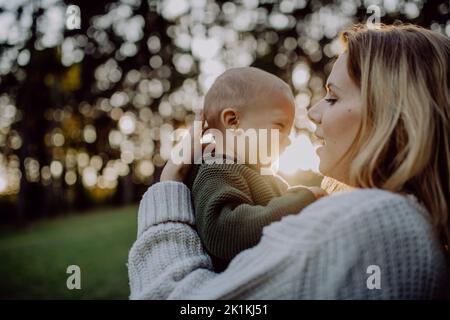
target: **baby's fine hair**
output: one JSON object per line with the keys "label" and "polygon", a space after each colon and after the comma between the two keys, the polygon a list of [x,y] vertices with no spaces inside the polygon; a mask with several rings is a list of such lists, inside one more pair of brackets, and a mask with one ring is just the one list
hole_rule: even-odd
{"label": "baby's fine hair", "polygon": [[253,67],[230,68],[217,78],[205,96],[204,105],[204,113],[205,119],[210,127],[217,127],[219,118],[222,110],[233,107],[239,109],[255,104],[256,101],[264,96],[269,95],[276,90],[281,90],[292,96],[292,92],[288,84],[276,76],[260,69]]}

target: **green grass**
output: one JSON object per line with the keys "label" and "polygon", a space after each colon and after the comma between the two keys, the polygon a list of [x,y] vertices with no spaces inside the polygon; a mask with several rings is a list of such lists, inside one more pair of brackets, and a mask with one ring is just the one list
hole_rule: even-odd
{"label": "green grass", "polygon": [[[137,206],[116,209],[102,209],[76,215],[72,214],[64,217],[47,220],[35,223],[22,230],[3,232],[0,236],[0,299],[127,299],[129,294],[128,276],[126,267],[128,252],[136,236],[136,226]],[[66,281],[69,276],[66,272],[68,265],[78,265],[81,270],[81,290],[67,290]]]}

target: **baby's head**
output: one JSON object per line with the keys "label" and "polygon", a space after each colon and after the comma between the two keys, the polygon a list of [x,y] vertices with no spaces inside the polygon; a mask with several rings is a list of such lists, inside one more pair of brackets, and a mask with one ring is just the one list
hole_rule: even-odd
{"label": "baby's head", "polygon": [[[279,129],[279,150],[280,154],[290,143],[289,137],[295,114],[295,103],[291,89],[283,80],[265,71],[253,67],[231,68],[219,76],[205,96],[204,109],[204,115],[209,128],[219,129],[224,135],[227,129],[241,129],[245,131],[249,129],[267,129],[268,133],[272,129]],[[277,158],[278,154],[271,153],[271,159]],[[254,153],[257,150],[249,150]],[[268,143],[271,137],[268,136]]]}

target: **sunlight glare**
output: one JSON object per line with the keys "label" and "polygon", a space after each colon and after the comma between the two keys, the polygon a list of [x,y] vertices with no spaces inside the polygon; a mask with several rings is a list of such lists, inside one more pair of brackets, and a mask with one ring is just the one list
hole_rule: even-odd
{"label": "sunlight glare", "polygon": [[301,134],[292,138],[292,143],[281,155],[279,159],[279,171],[287,175],[293,175],[296,171],[301,170],[311,170],[315,172],[319,172],[319,157],[316,155],[315,150],[310,140],[306,134]]}

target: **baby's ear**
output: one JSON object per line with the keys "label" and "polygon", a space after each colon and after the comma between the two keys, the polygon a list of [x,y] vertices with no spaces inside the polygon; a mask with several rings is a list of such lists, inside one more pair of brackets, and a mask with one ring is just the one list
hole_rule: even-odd
{"label": "baby's ear", "polygon": [[239,119],[238,115],[237,110],[236,110],[232,108],[227,108],[223,110],[222,110],[220,118],[221,122],[225,129],[231,128],[235,128],[237,127],[239,123]]}

